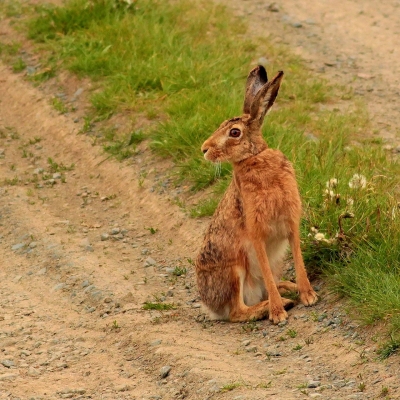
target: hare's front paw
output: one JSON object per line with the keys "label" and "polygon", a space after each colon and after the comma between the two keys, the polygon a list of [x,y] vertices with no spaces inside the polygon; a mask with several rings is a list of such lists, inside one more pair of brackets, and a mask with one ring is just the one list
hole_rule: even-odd
{"label": "hare's front paw", "polygon": [[284,309],[283,307],[273,306],[271,306],[269,316],[269,320],[273,322],[274,324],[278,324],[280,322],[284,321],[288,318],[288,314],[287,313]]}
{"label": "hare's front paw", "polygon": [[310,287],[311,288],[305,291],[301,292],[300,293],[300,299],[303,305],[308,306],[310,306],[316,303],[318,299],[318,297],[314,290]]}

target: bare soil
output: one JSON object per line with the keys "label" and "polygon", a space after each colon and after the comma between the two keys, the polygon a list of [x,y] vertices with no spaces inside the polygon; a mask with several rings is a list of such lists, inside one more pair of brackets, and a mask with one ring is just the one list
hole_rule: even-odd
{"label": "bare soil", "polygon": [[[0,180],[0,243],[0,399],[181,399],[293,399],[311,397],[326,399],[376,399],[388,393],[388,398],[400,399],[399,355],[378,362],[376,352],[379,327],[373,330],[363,328],[348,317],[342,303],[333,301],[320,282],[315,282],[322,299],[313,309],[298,305],[290,311],[288,325],[275,326],[268,322],[237,324],[207,321],[201,311],[192,264],[208,221],[191,220],[173,203],[164,170],[170,166],[153,158],[145,145],[131,161],[122,164],[108,158],[89,137],[77,134],[82,127],[82,116],[89,84],[64,75],[42,88],[33,87],[21,74],[13,74],[9,67],[0,64]],[[398,28],[398,2],[381,3],[375,2],[321,2],[310,7],[307,1],[287,1],[278,5],[279,12],[268,11],[266,3],[247,0],[228,4],[250,20],[253,34],[270,34],[296,48],[316,70],[324,68],[327,78],[351,85],[364,95],[380,132],[395,143],[398,126],[397,109],[399,59],[394,46],[389,45]],[[84,88],[84,94],[74,102],[77,112],[60,116],[49,103],[61,86],[69,102],[78,88]],[[143,310],[145,301],[173,304],[175,308],[167,311]],[[59,172],[49,170],[49,156],[61,167]],[[171,272],[176,266],[188,269],[186,274],[175,276]],[[303,24],[301,28],[294,28],[283,15]],[[161,367],[171,366],[168,377],[161,378]],[[1,23],[2,39],[13,33]],[[143,170],[152,172],[143,182],[140,178]],[[347,62],[352,55],[356,57],[352,66]],[[368,40],[363,32],[375,32]]]}

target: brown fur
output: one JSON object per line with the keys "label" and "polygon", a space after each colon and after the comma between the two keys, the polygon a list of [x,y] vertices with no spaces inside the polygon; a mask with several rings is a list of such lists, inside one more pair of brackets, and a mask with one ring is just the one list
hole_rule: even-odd
{"label": "brown fur", "polygon": [[[300,248],[299,225],[301,214],[301,203],[293,168],[291,164],[280,151],[269,149],[262,136],[261,127],[266,113],[273,104],[278,93],[283,74],[281,71],[271,82],[267,82],[267,74],[261,65],[250,71],[247,81],[243,115],[224,122],[210,138],[203,143],[202,150],[206,159],[213,162],[230,161],[233,166],[233,179],[214,214],[212,221],[206,233],[202,247],[196,261],[197,283],[202,300],[216,319],[228,319],[232,321],[245,321],[251,319],[260,319],[268,316],[275,324],[288,318],[284,308],[293,305],[290,300],[282,298],[279,293],[288,290],[298,290],[302,303],[308,306],[316,303],[317,297],[310,284],[305,269]],[[287,243],[291,245],[297,278],[297,285],[290,282],[279,282],[283,260]],[[240,137],[231,137],[236,134],[240,131]]]}

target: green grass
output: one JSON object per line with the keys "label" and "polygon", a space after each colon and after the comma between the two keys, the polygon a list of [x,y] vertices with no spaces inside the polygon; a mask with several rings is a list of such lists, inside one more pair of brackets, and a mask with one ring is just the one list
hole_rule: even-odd
{"label": "green grass", "polygon": [[[369,324],[383,321],[396,344],[400,338],[400,254],[399,163],[384,152],[379,139],[366,140],[372,133],[365,107],[356,100],[348,88],[331,85],[308,70],[300,59],[282,47],[272,46],[269,40],[244,40],[245,26],[221,7],[206,1],[177,0],[173,2],[136,0],[130,8],[121,0],[69,0],[64,7],[39,6],[28,23],[27,33],[46,54],[45,67],[35,75],[38,80],[54,75],[59,65],[81,77],[91,77],[95,87],[90,98],[93,111],[86,120],[83,132],[89,133],[93,128],[91,121],[105,119],[116,113],[145,117],[152,122],[149,134],[151,147],[158,155],[171,158],[176,162],[175,177],[190,183],[194,191],[213,185],[213,192],[190,211],[191,216],[211,215],[230,178],[231,166],[225,165],[219,170],[203,159],[200,149],[202,142],[226,119],[239,114],[241,110],[245,77],[258,58],[264,55],[269,61],[267,67],[270,75],[281,69],[285,71],[285,78],[276,105],[268,117],[264,129],[265,138],[271,147],[280,149],[294,163],[304,206],[302,233],[304,258],[311,274],[325,274],[333,289],[347,298],[354,315]],[[115,135],[108,141],[102,142],[106,151],[122,159],[134,154],[135,144],[129,136]],[[18,57],[19,44],[0,47],[4,57]],[[354,174],[364,175],[362,187],[355,187]],[[338,185],[327,188],[326,184],[335,177]]]}
{"label": "green grass", "polygon": [[162,311],[174,309],[176,307],[172,304],[159,302],[145,302],[142,308],[145,310],[157,310]]}

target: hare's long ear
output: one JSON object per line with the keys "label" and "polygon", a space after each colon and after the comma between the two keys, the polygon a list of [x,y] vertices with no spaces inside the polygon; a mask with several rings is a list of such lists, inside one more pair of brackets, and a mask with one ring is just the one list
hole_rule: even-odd
{"label": "hare's long ear", "polygon": [[279,71],[277,75],[271,81],[267,83],[259,90],[250,106],[250,112],[251,120],[258,122],[260,126],[262,125],[264,118],[266,114],[273,104],[277,96],[283,76],[283,71]]}
{"label": "hare's long ear", "polygon": [[267,73],[265,69],[262,65],[258,65],[249,73],[246,84],[243,112],[245,114],[249,114],[251,105],[257,93],[268,81]]}

